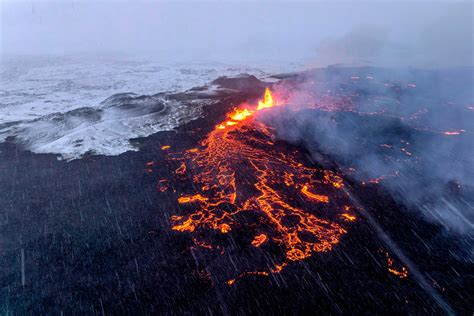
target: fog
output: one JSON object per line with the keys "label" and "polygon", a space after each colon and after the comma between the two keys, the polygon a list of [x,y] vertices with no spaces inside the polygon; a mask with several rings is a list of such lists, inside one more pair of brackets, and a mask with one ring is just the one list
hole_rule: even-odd
{"label": "fog", "polygon": [[344,2],[322,1],[305,2],[275,1],[209,1],[155,2],[123,1],[19,1],[3,0],[1,4],[1,55],[66,55],[77,54],[100,55],[136,55],[152,57],[158,60],[193,61],[249,62],[263,60],[286,61],[303,61],[310,66],[323,66],[336,63],[360,63],[378,65],[396,65],[424,67],[444,67],[473,65],[473,2],[434,1],[356,1]]}
{"label": "fog", "polygon": [[[326,168],[335,168],[334,163],[352,178],[364,184],[374,180],[378,187],[388,191],[394,199],[412,211],[421,213],[428,219],[456,232],[472,234],[473,230],[474,209],[471,200],[474,195],[474,138],[472,134],[474,127],[473,113],[469,106],[474,103],[474,79],[472,68],[460,68],[445,70],[398,69],[366,67],[328,67],[298,75],[298,86],[284,82],[274,87],[277,95],[287,95],[285,107],[273,109],[261,116],[267,125],[274,127],[278,138],[305,147],[315,160]],[[443,131],[461,131],[455,138],[444,135]],[[417,84],[410,87],[409,82]]]}

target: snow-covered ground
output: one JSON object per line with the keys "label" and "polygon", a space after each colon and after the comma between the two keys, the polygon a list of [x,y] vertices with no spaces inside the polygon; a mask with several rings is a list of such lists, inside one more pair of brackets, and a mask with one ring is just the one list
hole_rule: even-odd
{"label": "snow-covered ground", "polygon": [[[0,59],[0,142],[5,141],[7,137],[14,137],[15,141],[24,145],[31,151],[39,153],[58,153],[62,159],[71,159],[80,158],[86,152],[108,155],[116,155],[129,150],[136,150],[130,143],[130,139],[149,135],[159,131],[170,130],[199,116],[201,110],[200,106],[191,106],[157,97],[146,99],[139,104],[140,100],[133,100],[138,95],[153,95],[160,92],[178,92],[205,85],[222,75],[233,76],[242,73],[250,73],[263,80],[273,73],[296,70],[300,65],[287,65],[283,68],[269,65],[257,67],[216,63],[167,63],[135,58],[109,59],[111,58],[98,59],[71,57],[12,57]],[[134,93],[118,99],[108,97],[121,93]],[[123,102],[134,102],[135,108],[125,107]]]}

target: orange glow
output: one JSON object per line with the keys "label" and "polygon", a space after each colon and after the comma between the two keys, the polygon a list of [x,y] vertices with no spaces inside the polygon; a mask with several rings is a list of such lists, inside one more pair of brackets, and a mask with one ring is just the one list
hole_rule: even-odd
{"label": "orange glow", "polygon": [[399,270],[391,269],[393,268],[388,268],[388,271],[393,274],[399,277],[400,278],[407,278],[408,276],[408,272],[406,268],[404,267],[403,266],[399,272]]}
{"label": "orange glow", "polygon": [[287,264],[285,261],[283,264],[279,265],[278,264],[276,265],[275,266],[271,271],[273,273],[280,273]]}
{"label": "orange glow", "polygon": [[178,198],[178,203],[182,204],[183,203],[188,203],[198,201],[207,201],[208,199],[204,197],[199,194],[195,194],[197,195],[189,196],[183,196]]}
{"label": "orange glow", "polygon": [[284,181],[286,186],[292,186],[294,184],[293,177],[294,175],[290,173],[286,172],[284,174]]}
{"label": "orange glow", "polygon": [[402,279],[408,277],[408,270],[404,267],[402,265],[402,267],[398,269],[394,268],[394,260],[389,256],[388,252],[385,252],[385,256],[387,260],[388,271],[394,275]]}
{"label": "orange glow", "polygon": [[263,101],[259,101],[257,108],[257,111],[266,108],[270,108],[274,106],[273,95],[272,97],[271,91],[267,88],[266,88]]}
{"label": "orange glow", "polygon": [[324,195],[320,195],[309,192],[308,187],[307,185],[304,185],[301,191],[303,194],[310,198],[319,202],[326,203],[330,202],[328,197]]}
{"label": "orange glow", "polygon": [[[189,218],[185,221],[181,223],[183,224],[173,226],[172,229],[175,230],[183,232],[187,231],[190,232],[194,231],[195,227],[191,218]],[[178,221],[182,219],[182,217],[180,216],[172,216],[171,219],[173,221]]]}
{"label": "orange glow", "polygon": [[[258,224],[265,228],[265,233],[257,234],[250,244],[262,251],[267,247],[260,247],[266,242],[282,249],[281,256],[273,267],[265,267],[266,271],[254,271],[242,273],[237,277],[226,282],[230,285],[240,278],[249,275],[267,276],[273,273],[279,273],[291,262],[303,260],[310,257],[315,253],[329,251],[340,242],[340,238],[347,232],[343,226],[349,223],[337,212],[330,218],[323,218],[319,210],[321,203],[329,203],[329,196],[313,193],[315,189],[328,194],[339,203],[345,205],[350,203],[344,191],[340,190],[344,185],[342,178],[333,171],[321,169],[303,164],[304,156],[297,151],[285,152],[271,140],[273,136],[269,128],[256,120],[253,114],[257,111],[277,105],[270,91],[267,87],[263,100],[259,102],[255,110],[240,108],[234,110],[227,116],[228,120],[216,126],[200,143],[198,147],[178,153],[178,157],[172,158],[181,164],[174,172],[179,175],[185,175],[193,182],[192,191],[178,197],[178,203],[183,204],[182,215],[171,216],[172,229],[181,232],[193,233],[196,246],[209,245],[202,232],[206,230],[213,230],[223,234],[233,234],[232,229],[236,226],[243,230],[246,224],[239,222],[240,213],[253,211],[260,219]],[[303,195],[297,200],[293,197],[299,190]]]}
{"label": "orange glow", "polygon": [[356,219],[356,217],[352,215],[345,213],[344,213],[340,215],[342,216],[342,217],[349,221],[355,221]]}
{"label": "orange glow", "polygon": [[203,248],[210,249],[212,250],[213,248],[211,244],[207,242],[199,240],[195,238],[193,238],[194,243],[198,246]]}
{"label": "orange glow", "polygon": [[[236,109],[234,113],[233,113],[229,116],[232,120],[237,121],[241,121],[253,115],[254,111],[253,111],[246,109]],[[267,89],[268,91],[268,88]]]}
{"label": "orange glow", "polygon": [[180,174],[184,174],[186,171],[186,166],[183,162],[175,171],[175,173]]}
{"label": "orange glow", "polygon": [[324,170],[324,177],[325,183],[329,183],[333,185],[334,187],[339,189],[340,188],[344,187],[343,181],[341,177],[328,170]]}
{"label": "orange glow", "polygon": [[241,274],[237,277],[233,279],[228,280],[227,283],[229,285],[233,285],[235,282],[243,277],[251,275],[264,276],[268,276],[269,274],[268,272],[264,271],[253,271],[251,272],[245,272]]}
{"label": "orange glow", "polygon": [[239,122],[243,121],[252,116],[255,112],[265,108],[273,107],[275,105],[274,102],[273,97],[269,88],[266,88],[264,96],[264,99],[259,101],[256,110],[252,110],[247,108],[239,108],[235,109],[232,113],[228,114],[228,120],[216,126],[216,129],[223,130],[227,127],[234,126]]}
{"label": "orange glow", "polygon": [[224,233],[228,233],[231,229],[229,225],[227,224],[222,224],[220,227],[221,232]]}
{"label": "orange glow", "polygon": [[252,245],[256,247],[260,247],[261,245],[267,241],[267,236],[265,234],[261,234],[256,236],[255,237],[253,241],[252,240]]}
{"label": "orange glow", "polygon": [[165,145],[161,147],[162,150],[166,150],[170,148],[170,146],[169,145]]}

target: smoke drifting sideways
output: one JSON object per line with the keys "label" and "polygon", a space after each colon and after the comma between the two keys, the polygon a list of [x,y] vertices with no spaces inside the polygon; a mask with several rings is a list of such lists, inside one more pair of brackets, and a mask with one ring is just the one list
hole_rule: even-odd
{"label": "smoke drifting sideways", "polygon": [[[271,123],[275,125],[281,138],[302,143],[316,156],[324,153],[332,156],[339,163],[356,168],[356,177],[360,180],[399,173],[381,182],[401,201],[422,210],[428,217],[441,223],[448,229],[469,233],[473,227],[473,184],[473,110],[474,104],[472,92],[474,59],[473,3],[452,1],[352,1],[348,2],[314,1],[297,2],[291,1],[176,1],[5,1],[0,2],[1,13],[0,54],[98,54],[111,53],[147,55],[166,62],[199,61],[243,62],[276,60],[305,62],[307,67],[325,67],[336,64],[367,65],[382,67],[396,67],[396,71],[387,69],[330,67],[320,72],[307,73],[293,92],[290,103],[301,106],[331,96],[343,95],[351,98],[357,112],[340,112],[276,110]],[[458,136],[446,137],[442,131],[463,130]],[[359,112],[384,112],[380,115],[359,114]],[[432,72],[426,69],[446,69]],[[396,154],[386,154],[389,148]],[[423,68],[417,71],[406,67]],[[416,82],[416,88],[408,85]],[[289,112],[278,116],[281,111]]]}
{"label": "smoke drifting sideways", "polygon": [[[366,7],[365,18],[370,11],[374,16],[385,17],[386,21],[366,19],[340,35],[327,36],[315,46],[316,56],[310,64],[315,67],[325,67],[298,76],[296,86],[279,85],[280,94],[289,96],[288,106],[262,115],[262,119],[275,127],[279,138],[305,146],[319,163],[329,162],[328,168],[334,162],[358,181],[369,184],[377,184],[388,190],[395,199],[410,209],[417,210],[430,220],[443,226],[448,231],[472,236],[474,231],[474,97],[474,25],[473,20],[474,4],[470,2],[399,2],[392,8],[388,2]],[[330,103],[335,100],[346,101],[336,105]]]}
{"label": "smoke drifting sideways", "polygon": [[349,177],[365,185],[381,186],[397,201],[409,209],[417,211],[447,230],[461,236],[472,235],[474,216],[474,110],[474,83],[473,68],[468,67],[446,70],[420,70],[404,68],[391,69],[387,68],[363,67],[352,68],[339,66],[309,71],[293,80],[291,84],[282,84],[276,87],[276,94],[288,95],[287,106],[263,113],[261,119],[275,128],[278,138],[306,147],[316,161],[325,167],[339,170]]}
{"label": "smoke drifting sideways", "polygon": [[[372,184],[376,183],[388,190],[395,199],[409,208],[420,211],[425,217],[443,226],[449,231],[472,236],[474,231],[474,88],[474,42],[473,3],[450,3],[445,12],[433,20],[406,28],[389,28],[385,25],[358,25],[342,36],[327,39],[320,44],[314,66],[336,65],[299,75],[297,87],[280,87],[282,95],[291,95],[288,101],[291,106],[264,118],[277,128],[278,136],[285,140],[304,145],[312,154],[317,161],[325,161],[326,155],[351,172],[356,180]],[[334,109],[322,100],[337,100],[346,99],[351,106]],[[321,111],[300,110],[316,102]],[[365,65],[379,66],[379,68],[363,67]]]}

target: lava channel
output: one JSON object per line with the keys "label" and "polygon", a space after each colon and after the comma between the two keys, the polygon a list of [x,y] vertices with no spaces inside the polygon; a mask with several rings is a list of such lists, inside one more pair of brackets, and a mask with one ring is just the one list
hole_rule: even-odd
{"label": "lava channel", "polygon": [[[280,272],[290,263],[310,258],[314,253],[330,251],[347,231],[347,225],[356,219],[353,209],[342,188],[344,184],[340,176],[334,172],[314,167],[305,162],[304,157],[298,150],[291,150],[287,144],[277,145],[273,140],[272,130],[254,117],[258,111],[270,111],[273,106],[282,106],[275,101],[270,90],[266,89],[264,99],[253,107],[235,109],[202,140],[198,147],[177,154],[171,159],[179,162],[176,171],[177,177],[185,175],[192,180],[195,191],[178,197],[178,202],[188,213],[183,215],[171,216],[172,230],[192,234],[196,247],[205,244],[207,249],[210,242],[205,242],[205,231],[212,230],[220,234],[231,234],[235,228],[246,229],[254,235],[249,244],[260,251],[266,251],[268,245],[275,245],[281,249],[281,261],[268,269],[244,272],[235,279],[229,280],[227,284],[233,284],[237,278],[248,275],[267,275]],[[261,219],[255,224],[241,223],[239,219],[243,213],[253,212]]]}

